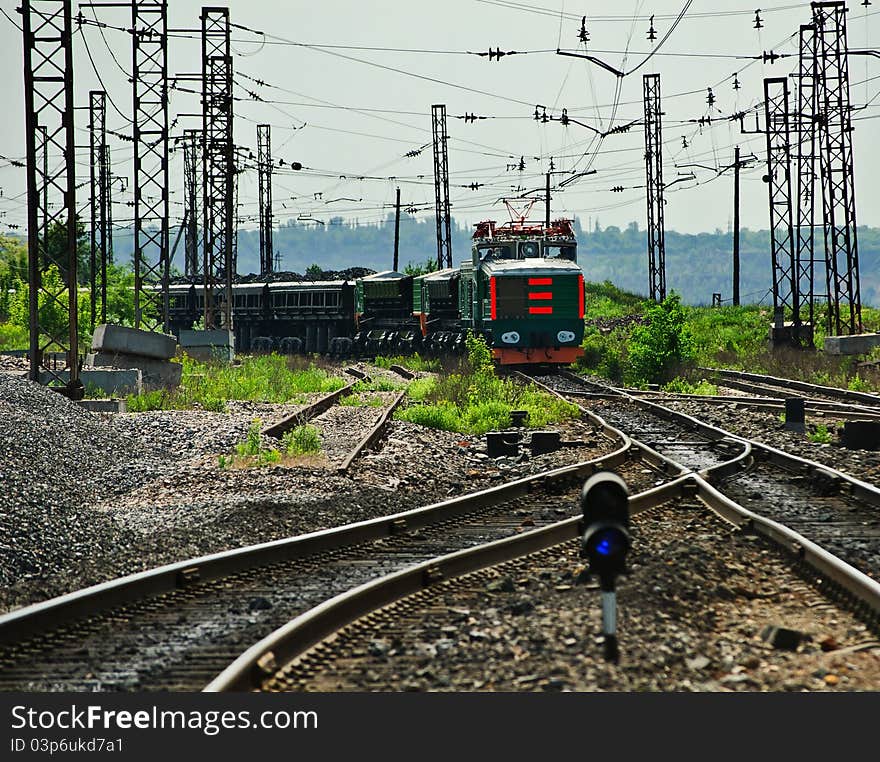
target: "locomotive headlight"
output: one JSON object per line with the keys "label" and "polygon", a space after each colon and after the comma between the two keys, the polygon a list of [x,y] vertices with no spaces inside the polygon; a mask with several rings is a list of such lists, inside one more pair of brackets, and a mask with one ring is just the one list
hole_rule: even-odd
{"label": "locomotive headlight", "polygon": [[518,332],[513,331],[502,334],[501,339],[503,343],[512,344],[517,344],[520,340],[520,336]]}
{"label": "locomotive headlight", "polygon": [[575,334],[570,331],[559,331],[557,335],[557,339],[560,344],[568,343],[575,340]]}

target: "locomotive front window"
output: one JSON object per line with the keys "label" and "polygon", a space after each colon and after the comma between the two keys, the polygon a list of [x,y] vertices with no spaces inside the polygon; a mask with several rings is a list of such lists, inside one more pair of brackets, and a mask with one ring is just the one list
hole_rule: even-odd
{"label": "locomotive front window", "polygon": [[544,250],[544,256],[547,258],[554,258],[572,261],[577,261],[576,252],[576,246],[572,245],[545,245]]}
{"label": "locomotive front window", "polygon": [[507,245],[493,245],[491,246],[486,246],[478,247],[480,261],[487,259],[511,259],[511,247]]}

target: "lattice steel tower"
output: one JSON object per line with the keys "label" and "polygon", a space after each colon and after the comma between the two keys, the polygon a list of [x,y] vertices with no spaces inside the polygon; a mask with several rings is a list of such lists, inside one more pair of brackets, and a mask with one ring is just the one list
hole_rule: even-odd
{"label": "lattice steel tower", "polygon": [[[106,322],[106,277],[107,255],[107,168],[105,160],[107,147],[106,140],[106,93],[102,91],[91,91],[89,102],[90,168],[90,281],[91,303],[91,329],[93,331],[99,314],[101,323]],[[99,301],[98,274],[100,268],[100,314],[96,305]]]}
{"label": "lattice steel tower", "polygon": [[445,105],[432,105],[432,124],[436,214],[437,236],[437,262],[440,269],[452,267],[451,216],[449,194],[448,140]]}
{"label": "lattice steel tower", "polygon": [[650,298],[656,301],[662,301],[666,296],[664,204],[664,186],[662,170],[662,121],[660,79],[660,74],[643,75],[643,82],[645,125],[645,147],[647,206],[648,264]]}
{"label": "lattice steel tower", "polygon": [[852,145],[852,120],[848,74],[845,2],[812,3],[817,62],[816,77],[816,104],[819,125],[820,159],[825,239],[826,277],[828,287],[829,335],[853,335],[862,331]]}
{"label": "lattice steel tower", "polygon": [[274,223],[272,208],[272,172],[273,168],[271,146],[271,126],[267,124],[257,126],[258,160],[259,218],[260,224],[260,262],[261,274],[271,273],[273,269],[273,227]]}
{"label": "lattice steel tower", "polygon": [[798,298],[798,312],[802,326],[797,339],[801,346],[810,347],[814,346],[816,265],[815,248],[815,193],[817,181],[816,164],[817,128],[815,100],[816,92],[815,81],[816,67],[814,27],[804,24],[799,31],[799,46],[797,132],[798,140],[797,163],[796,230],[796,263]]}
{"label": "lattice steel tower", "polygon": [[135,325],[148,330],[168,330],[169,229],[168,154],[167,21],[167,2],[163,0],[131,0],[132,17],[133,63],[134,197]]}
{"label": "lattice steel tower", "polygon": [[791,313],[794,325],[793,336],[798,336],[800,327],[798,285],[795,275],[795,243],[792,220],[791,175],[790,159],[791,155],[789,120],[789,97],[788,82],[786,78],[766,78],[764,82],[767,160],[767,173],[765,177],[769,191],[770,225],[774,312]]}
{"label": "lattice steel tower", "polygon": [[[83,390],[79,377],[77,325],[77,246],[72,34],[71,0],[37,3],[23,0],[21,9],[23,35],[27,168],[30,365],[30,380],[61,384],[68,396],[82,398]],[[59,372],[45,357],[50,350],[64,353],[64,372]],[[43,161],[37,161],[38,144],[44,147]],[[64,318],[51,320],[43,317],[50,311]],[[59,278],[49,270],[56,270]]]}
{"label": "lattice steel tower", "polygon": [[[234,197],[233,91],[229,9],[220,7],[203,7],[202,13],[203,119],[203,205],[204,211],[203,254],[205,327],[209,329],[219,327],[232,331],[232,304],[231,300],[233,269]],[[216,298],[218,289],[226,295],[217,307]]]}
{"label": "lattice steel tower", "polygon": [[198,276],[202,271],[199,256],[198,233],[198,215],[200,178],[199,161],[200,130],[189,129],[184,131],[183,147],[184,167],[185,228],[185,274],[190,277]]}

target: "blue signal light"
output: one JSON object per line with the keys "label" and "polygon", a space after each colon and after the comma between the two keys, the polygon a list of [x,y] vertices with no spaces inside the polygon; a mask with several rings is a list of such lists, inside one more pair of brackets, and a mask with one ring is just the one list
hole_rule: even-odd
{"label": "blue signal light", "polygon": [[613,550],[612,545],[608,538],[604,538],[600,540],[595,549],[598,554],[603,556],[607,556],[611,554]]}

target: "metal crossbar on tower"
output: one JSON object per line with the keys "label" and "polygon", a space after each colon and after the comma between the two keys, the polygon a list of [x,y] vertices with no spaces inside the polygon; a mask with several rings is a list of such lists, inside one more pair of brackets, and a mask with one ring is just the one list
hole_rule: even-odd
{"label": "metal crossbar on tower", "polygon": [[797,78],[798,88],[797,133],[798,138],[797,161],[796,230],[796,254],[795,259],[798,300],[798,314],[805,330],[801,330],[796,338],[801,346],[812,347],[814,343],[816,262],[815,253],[815,193],[817,181],[816,167],[817,123],[816,119],[815,86],[816,65],[814,28],[810,25],[802,25],[799,31],[799,64]]}
{"label": "metal crossbar on tower", "polygon": [[645,124],[645,147],[647,207],[648,261],[650,299],[661,302],[666,296],[664,205],[664,186],[662,170],[662,122],[660,74],[643,75],[643,84]]}
{"label": "metal crossbar on tower", "polygon": [[440,269],[452,267],[451,219],[449,193],[448,142],[446,115],[446,105],[432,105],[432,125],[435,191],[437,235],[437,262]]}
{"label": "metal crossbar on tower", "polygon": [[[202,12],[203,121],[203,209],[204,213],[203,242],[204,303],[206,328],[232,329],[232,301],[234,201],[234,169],[232,71],[232,59],[230,53],[230,31],[229,8],[203,7]],[[218,310],[216,302],[219,290],[225,295]]]}
{"label": "metal crossbar on tower", "polygon": [[199,176],[199,152],[200,130],[189,129],[184,131],[183,147],[184,167],[184,190],[186,227],[185,232],[185,274],[190,277],[197,276],[201,271],[199,256],[198,235],[198,216]]}
{"label": "metal crossbar on tower", "polygon": [[[90,169],[90,262],[91,330],[93,331],[99,315],[102,323],[106,322],[107,210],[107,167],[105,162],[106,150],[106,93],[102,91],[91,91],[89,101]],[[97,309],[100,300],[100,313]]]}
{"label": "metal crossbar on tower", "polygon": [[168,330],[169,231],[168,156],[167,20],[167,2],[163,0],[132,0],[132,61],[134,156],[134,250],[135,272],[135,326],[147,330]]}
{"label": "metal crossbar on tower", "polygon": [[764,82],[764,98],[766,129],[767,165],[767,181],[769,193],[771,250],[774,314],[791,312],[794,326],[792,337],[799,335],[800,327],[798,285],[795,275],[795,243],[792,220],[791,175],[790,159],[791,155],[789,120],[789,97],[788,82],[786,78],[766,78]]}
{"label": "metal crossbar on tower", "polygon": [[819,129],[821,177],[825,239],[826,277],[828,288],[829,335],[849,335],[861,333],[862,329],[852,145],[852,122],[847,55],[845,2],[814,3],[812,5],[816,55],[816,103]]}
{"label": "metal crossbar on tower", "polygon": [[[71,0],[60,0],[56,2],[22,0],[27,163],[30,364],[30,380],[62,385],[67,396],[82,398],[83,389],[79,377],[77,307],[77,243]],[[49,359],[49,352],[62,352],[64,357],[63,373]],[[38,148],[41,143],[44,151],[43,161],[38,162]]]}
{"label": "metal crossbar on tower", "polygon": [[260,274],[272,273],[273,269],[273,229],[272,194],[272,172],[273,168],[271,146],[271,126],[267,124],[262,124],[257,127],[258,164],[259,221],[260,243]]}

